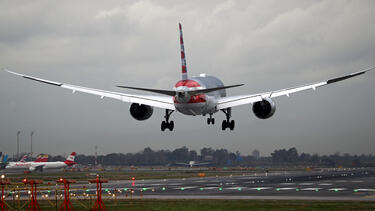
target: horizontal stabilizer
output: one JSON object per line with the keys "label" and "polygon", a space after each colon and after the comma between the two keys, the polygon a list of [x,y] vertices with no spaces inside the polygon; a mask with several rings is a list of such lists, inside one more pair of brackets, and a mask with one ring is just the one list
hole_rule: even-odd
{"label": "horizontal stabilizer", "polygon": [[237,87],[245,85],[243,84],[236,84],[238,85],[234,85],[219,87],[214,88],[202,89],[190,91],[188,92],[190,95],[194,95],[207,93],[220,90],[225,89]]}
{"label": "horizontal stabilizer", "polygon": [[137,90],[139,90],[144,91],[157,93],[170,96],[175,96],[176,94],[176,92],[172,90],[164,90],[154,89],[144,88],[134,87],[122,86],[118,86],[116,87],[123,88]]}
{"label": "horizontal stabilizer", "polygon": [[[134,87],[122,86],[118,86],[116,87],[123,88],[137,90],[151,92],[157,93],[170,96],[176,96],[177,94],[177,92],[173,90],[166,90],[154,89],[144,88]],[[194,95],[207,93],[219,90],[231,88],[241,86],[245,84],[240,84],[236,85],[226,86],[213,88],[194,90],[186,92],[190,94],[190,95]]]}

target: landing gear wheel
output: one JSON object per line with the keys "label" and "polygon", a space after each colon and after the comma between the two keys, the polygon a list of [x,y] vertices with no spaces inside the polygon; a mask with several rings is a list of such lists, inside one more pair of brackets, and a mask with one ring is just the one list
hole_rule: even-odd
{"label": "landing gear wheel", "polygon": [[166,122],[164,121],[162,121],[161,126],[161,131],[164,131],[166,128]]}
{"label": "landing gear wheel", "polygon": [[[235,121],[234,120],[231,120],[230,124],[228,124],[228,127],[230,128],[230,130],[234,130],[234,127],[235,127]],[[229,122],[228,122],[229,123]]]}
{"label": "landing gear wheel", "polygon": [[207,124],[209,125],[210,124],[214,125],[215,124],[215,120],[212,116],[212,115],[211,113],[209,118],[207,118]]}
{"label": "landing gear wheel", "polygon": [[227,124],[226,120],[223,120],[222,125],[222,129],[223,131],[226,130]]}
{"label": "landing gear wheel", "polygon": [[221,110],[224,112],[226,116],[226,120],[223,120],[222,125],[222,130],[226,130],[226,128],[229,128],[230,130],[234,130],[235,125],[235,121],[234,120],[230,120],[231,114],[231,108],[229,108]]}
{"label": "landing gear wheel", "polygon": [[168,125],[169,130],[172,131],[174,128],[174,121],[171,121]]}
{"label": "landing gear wheel", "polygon": [[171,132],[174,128],[174,121],[170,121],[169,123],[169,119],[170,115],[175,111],[167,109],[166,108],[165,117],[164,115],[165,121],[162,121],[161,126],[161,131],[166,131],[164,130],[168,128]]}

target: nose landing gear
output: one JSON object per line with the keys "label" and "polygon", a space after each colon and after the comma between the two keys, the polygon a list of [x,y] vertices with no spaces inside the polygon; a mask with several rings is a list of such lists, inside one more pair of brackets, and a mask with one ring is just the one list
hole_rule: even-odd
{"label": "nose landing gear", "polygon": [[208,118],[207,119],[207,124],[209,125],[210,124],[214,125],[215,123],[215,118],[212,117],[212,114],[208,114],[211,116]]}
{"label": "nose landing gear", "polygon": [[222,125],[222,130],[226,130],[228,127],[230,130],[234,130],[235,125],[235,121],[234,120],[230,120],[231,114],[231,108],[227,108],[222,110],[226,116],[226,120],[223,120]]}
{"label": "nose landing gear", "polygon": [[168,128],[171,132],[174,128],[174,121],[170,121],[169,123],[169,119],[170,115],[175,111],[167,109],[166,108],[166,112],[164,118],[165,116],[165,121],[162,121],[161,126],[161,131],[163,131]]}

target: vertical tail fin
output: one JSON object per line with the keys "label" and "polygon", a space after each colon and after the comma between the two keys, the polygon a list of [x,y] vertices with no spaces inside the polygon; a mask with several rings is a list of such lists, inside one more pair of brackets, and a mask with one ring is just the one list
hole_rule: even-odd
{"label": "vertical tail fin", "polygon": [[42,154],[38,155],[38,156],[34,162],[47,162],[48,160],[48,155]]}
{"label": "vertical tail fin", "polygon": [[76,153],[74,152],[72,152],[68,157],[64,163],[68,165],[69,166],[73,165],[74,164],[75,164],[74,160],[75,160]]}
{"label": "vertical tail fin", "polygon": [[26,160],[28,156],[27,154],[25,155],[21,158],[19,162],[26,162]]}
{"label": "vertical tail fin", "polygon": [[182,28],[181,23],[179,23],[180,39],[181,55],[182,71],[182,80],[186,80],[188,79],[187,72],[186,64],[185,53],[183,38]]}

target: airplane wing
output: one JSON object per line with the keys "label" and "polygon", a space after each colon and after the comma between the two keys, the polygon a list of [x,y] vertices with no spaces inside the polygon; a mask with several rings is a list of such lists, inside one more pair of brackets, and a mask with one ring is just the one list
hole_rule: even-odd
{"label": "airplane wing", "polygon": [[279,90],[249,95],[229,96],[218,99],[217,109],[219,110],[242,105],[247,104],[251,104],[260,101],[265,98],[275,98],[280,96],[284,96],[284,95],[289,97],[290,94],[311,89],[315,90],[319,87],[323,86],[344,80],[363,74],[371,70],[375,69],[373,66],[372,68],[364,70],[343,76],[334,78],[328,80],[310,84],[301,86],[288,88]]}
{"label": "airplane wing", "polygon": [[96,89],[79,86],[69,84],[65,83],[47,80],[18,73],[6,69],[4,70],[10,73],[28,79],[47,84],[67,89],[72,90],[72,93],[79,92],[91,94],[99,96],[103,99],[104,98],[110,98],[130,103],[135,103],[152,106],[153,107],[163,108],[164,109],[175,110],[175,108],[172,97],[168,96],[158,96],[138,95],[128,94],[115,92]]}
{"label": "airplane wing", "polygon": [[183,163],[177,162],[174,164],[179,165],[183,165],[190,166],[190,164],[188,163]]}

